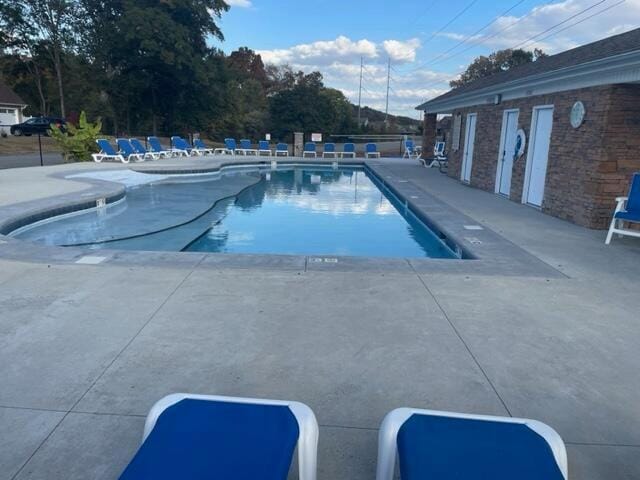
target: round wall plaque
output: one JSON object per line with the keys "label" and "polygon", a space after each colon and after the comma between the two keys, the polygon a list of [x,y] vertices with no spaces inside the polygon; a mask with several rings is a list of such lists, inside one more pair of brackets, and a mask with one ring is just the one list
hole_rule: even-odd
{"label": "round wall plaque", "polygon": [[576,101],[571,110],[570,117],[570,121],[573,128],[578,128],[584,121],[586,111],[584,105],[581,101]]}

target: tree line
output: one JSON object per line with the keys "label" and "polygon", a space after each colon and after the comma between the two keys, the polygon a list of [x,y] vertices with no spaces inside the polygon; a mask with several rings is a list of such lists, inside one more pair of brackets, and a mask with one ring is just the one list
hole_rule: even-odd
{"label": "tree line", "polygon": [[248,48],[242,48],[227,55],[213,44],[225,38],[219,26],[220,16],[230,8],[223,0],[174,0],[167,2],[152,0],[0,0],[0,77],[29,103],[28,115],[59,115],[73,122],[82,110],[91,118],[101,117],[105,132],[116,134],[166,134],[200,132],[216,140],[228,136],[257,138],[270,131],[275,139],[288,139],[292,131],[349,132],[367,133],[377,128],[356,125],[353,106],[340,91],[326,87],[319,71],[306,74],[287,67],[265,66],[260,56]]}

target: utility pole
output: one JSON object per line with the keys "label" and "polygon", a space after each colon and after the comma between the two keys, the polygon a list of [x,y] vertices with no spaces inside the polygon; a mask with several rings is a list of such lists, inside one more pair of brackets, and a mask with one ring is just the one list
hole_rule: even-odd
{"label": "utility pole", "polygon": [[358,105],[358,128],[360,128],[361,124],[361,96],[362,90],[363,68],[363,58],[361,55],[360,75],[359,84]]}
{"label": "utility pole", "polygon": [[389,99],[390,83],[390,79],[391,61],[389,56],[388,63],[388,68],[387,83],[386,98],[385,119],[385,125],[387,122],[388,115]]}

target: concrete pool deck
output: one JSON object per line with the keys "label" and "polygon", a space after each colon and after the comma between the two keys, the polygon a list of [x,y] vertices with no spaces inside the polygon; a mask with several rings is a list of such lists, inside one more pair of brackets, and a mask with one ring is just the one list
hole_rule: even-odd
{"label": "concrete pool deck", "polygon": [[[410,180],[410,186],[445,202],[535,259],[509,274],[486,270],[372,266],[354,269],[332,264],[308,264],[299,260],[244,256],[242,269],[237,258],[229,263],[224,255],[153,254],[159,261],[140,261],[135,252],[121,253],[96,266],[74,263],[87,256],[69,249],[45,248],[0,237],[1,248],[21,249],[23,258],[0,253],[0,472],[1,479],[116,479],[137,448],[148,408],[160,397],[175,391],[288,399],[306,402],[315,412],[320,424],[319,479],[374,479],[377,429],[386,411],[403,406],[536,418],[556,428],[567,444],[571,479],[636,479],[640,477],[640,374],[640,294],[640,241],[615,238],[611,246],[604,246],[604,232],[587,230],[460,183],[407,161],[387,160],[380,163],[396,178]],[[122,165],[88,164],[1,171],[0,209],[57,195],[83,195],[88,185],[50,176],[72,171],[122,169]],[[130,165],[136,169],[157,168],[161,163]]]}

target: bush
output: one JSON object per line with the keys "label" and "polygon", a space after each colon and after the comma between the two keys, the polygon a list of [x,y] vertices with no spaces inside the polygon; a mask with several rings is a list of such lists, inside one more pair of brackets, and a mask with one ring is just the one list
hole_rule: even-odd
{"label": "bush", "polygon": [[57,144],[61,148],[65,161],[91,161],[91,154],[98,151],[96,141],[100,134],[102,126],[100,118],[94,123],[87,122],[86,114],[83,110],[80,115],[78,125],[67,124],[64,133],[60,128],[55,125],[51,124],[51,136]]}

